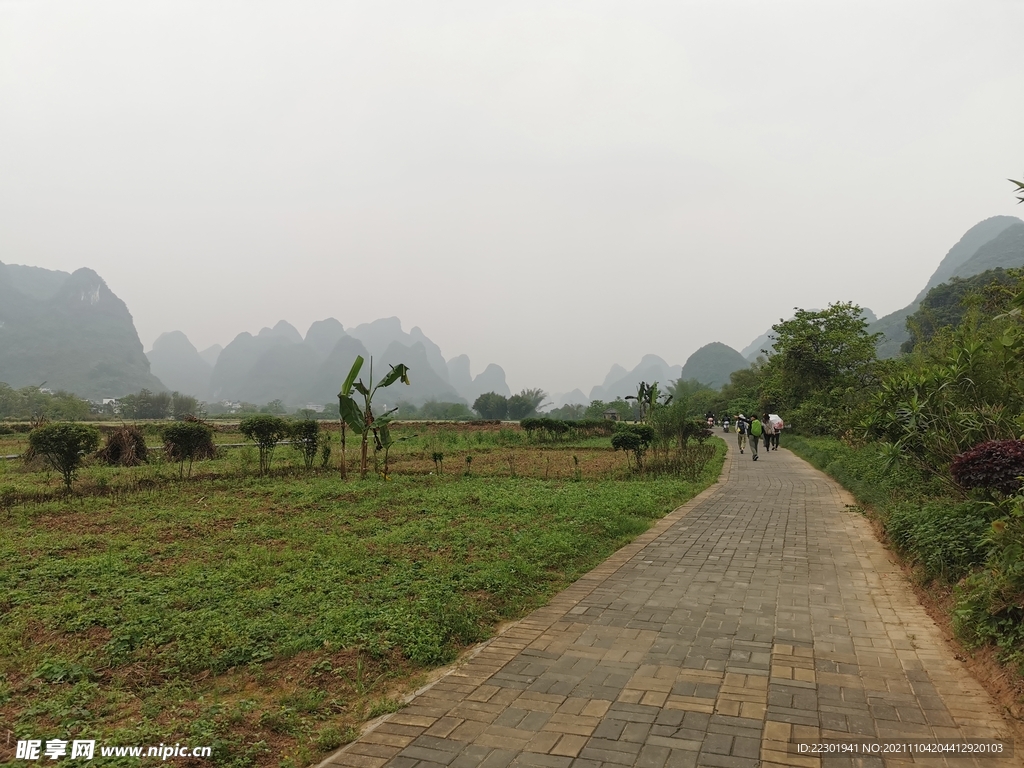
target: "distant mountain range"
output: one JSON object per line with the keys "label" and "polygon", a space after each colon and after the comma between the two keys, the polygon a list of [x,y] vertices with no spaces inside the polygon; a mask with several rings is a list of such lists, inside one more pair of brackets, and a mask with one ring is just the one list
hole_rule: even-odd
{"label": "distant mountain range", "polygon": [[[304,336],[285,320],[254,335],[242,332],[223,348],[216,344],[200,352],[180,330],[162,334],[146,355],[127,307],[91,269],[71,273],[0,263],[0,381],[16,388],[33,385],[67,390],[90,399],[117,397],[145,388],[156,391],[172,389],[210,401],[245,401],[258,404],[279,400],[292,407],[335,402],[339,386],[357,354],[374,360],[375,375],[400,361],[412,368],[412,385],[386,393],[392,398],[418,404],[429,400],[474,402],[485,391],[511,395],[503,368],[492,363],[474,378],[466,354],[446,360],[439,347],[416,326],[406,333],[398,317],[385,318],[346,329],[334,317],[312,323]],[[868,331],[883,333],[878,350],[881,357],[894,357],[909,337],[905,322],[933,287],[997,268],[1024,267],[1024,220],[1010,216],[995,216],[971,227],[943,258],[932,276],[908,306],[877,320],[867,309]],[[668,383],[677,379],[694,379],[715,388],[727,382],[731,373],[747,366],[772,344],[770,329],[739,352],[717,341],[701,347],[681,365],[671,364],[658,355],[646,354],[632,370],[613,364],[603,382],[585,395],[581,388],[551,397],[552,407],[634,395],[639,381]]]}
{"label": "distant mountain range", "polygon": [[[210,401],[245,401],[259,404],[277,400],[293,406],[332,403],[357,354],[374,363],[376,379],[392,365],[404,362],[414,373],[410,386],[387,392],[392,398],[418,404],[431,400],[472,403],[480,393],[492,391],[510,395],[503,368],[493,363],[474,379],[470,374],[470,359],[463,354],[446,362],[438,346],[416,326],[406,334],[397,316],[368,323],[346,330],[334,317],[312,323],[305,336],[284,320],[255,334],[241,333],[222,350],[212,348],[200,354],[181,332],[166,333],[158,338],[149,354],[153,372],[170,388],[193,393]],[[364,379],[369,376],[368,366],[363,373]]]}

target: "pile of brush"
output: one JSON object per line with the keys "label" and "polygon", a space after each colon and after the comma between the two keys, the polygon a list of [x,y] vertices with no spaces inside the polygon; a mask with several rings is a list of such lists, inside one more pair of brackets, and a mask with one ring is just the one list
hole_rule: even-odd
{"label": "pile of brush", "polygon": [[122,466],[129,467],[138,466],[147,462],[148,458],[148,452],[142,431],[137,426],[122,426],[107,434],[105,446],[97,452],[96,456],[109,466]]}

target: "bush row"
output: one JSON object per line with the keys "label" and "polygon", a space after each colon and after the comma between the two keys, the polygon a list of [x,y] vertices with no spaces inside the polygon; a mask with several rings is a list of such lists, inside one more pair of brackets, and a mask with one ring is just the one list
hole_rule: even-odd
{"label": "bush row", "polygon": [[601,419],[563,420],[540,417],[531,417],[520,420],[520,425],[530,438],[537,437],[541,439],[559,440],[567,438],[576,439],[582,437],[607,436],[612,434],[617,422]]}

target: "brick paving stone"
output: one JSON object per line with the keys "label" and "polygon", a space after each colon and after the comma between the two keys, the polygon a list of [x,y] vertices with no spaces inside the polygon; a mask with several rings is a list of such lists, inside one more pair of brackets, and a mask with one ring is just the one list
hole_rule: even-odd
{"label": "brick paving stone", "polygon": [[955,739],[1007,737],[1010,732],[986,694],[955,659],[865,519],[853,510],[848,495],[829,479],[782,448],[755,462],[730,450],[720,482],[662,520],[539,609],[475,651],[405,708],[323,762],[327,766],[502,768],[519,765],[558,768],[694,768],[698,766],[839,768],[843,766],[952,765],[1021,766],[1020,758],[975,760],[935,759],[918,763],[873,757],[817,757],[796,752],[796,743],[826,738]]}

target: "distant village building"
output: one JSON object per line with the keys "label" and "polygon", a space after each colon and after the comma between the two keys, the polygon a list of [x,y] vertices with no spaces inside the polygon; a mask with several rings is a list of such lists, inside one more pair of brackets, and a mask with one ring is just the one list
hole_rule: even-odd
{"label": "distant village building", "polygon": [[325,409],[325,404],[310,403],[305,404],[305,409],[318,413],[323,413]]}
{"label": "distant village building", "polygon": [[620,415],[618,411],[612,408],[609,408],[603,412],[603,416],[605,420],[614,421],[620,421]]}

